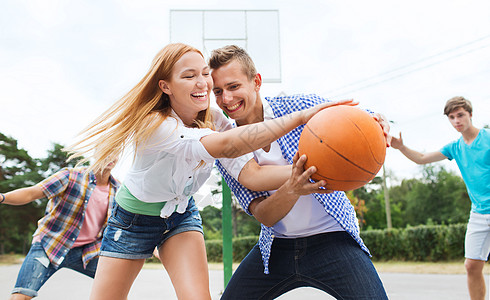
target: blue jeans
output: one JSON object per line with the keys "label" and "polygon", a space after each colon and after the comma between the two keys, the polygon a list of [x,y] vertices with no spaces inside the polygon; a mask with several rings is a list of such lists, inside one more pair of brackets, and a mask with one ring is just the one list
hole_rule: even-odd
{"label": "blue jeans", "polygon": [[33,243],[20,269],[14,289],[11,294],[18,293],[31,297],[36,297],[39,290],[50,277],[57,271],[62,268],[68,268],[94,278],[98,260],[97,258],[91,260],[85,269],[83,267],[82,255],[83,247],[84,246],[73,248],[68,252],[60,266],[57,268],[52,264],[50,262],[43,248],[39,242]]}
{"label": "blue jeans", "polygon": [[190,231],[197,231],[203,233],[202,222],[198,209],[193,198],[191,198],[185,212],[181,214],[175,212],[167,218],[162,218],[159,216],[151,216],[133,213],[124,209],[116,203],[113,209],[103,236],[100,256],[104,256],[127,259],[144,259],[152,257],[155,247],[159,247],[169,238],[180,233]]}
{"label": "blue jeans", "polygon": [[273,299],[289,291],[299,287],[313,287],[324,291],[337,299],[388,299],[382,283],[369,257],[346,232],[331,232],[303,238],[289,239],[278,238],[274,239],[269,263],[270,274],[264,274],[264,269],[258,244],[252,249],[236,270],[226,288],[221,299]]}

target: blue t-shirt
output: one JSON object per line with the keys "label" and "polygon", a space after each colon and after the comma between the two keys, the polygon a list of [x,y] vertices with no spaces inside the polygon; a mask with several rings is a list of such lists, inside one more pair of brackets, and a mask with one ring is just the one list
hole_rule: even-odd
{"label": "blue t-shirt", "polygon": [[450,160],[455,159],[467,188],[472,205],[472,211],[481,214],[490,214],[490,130],[482,128],[475,140],[469,145],[465,143],[462,137],[457,140],[450,143],[443,147],[440,152]]}

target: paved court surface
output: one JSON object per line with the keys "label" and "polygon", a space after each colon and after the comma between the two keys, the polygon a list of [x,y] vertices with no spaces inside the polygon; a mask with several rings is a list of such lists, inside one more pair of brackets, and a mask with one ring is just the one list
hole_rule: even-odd
{"label": "paved court surface", "polygon": [[[450,300],[456,300],[469,299],[466,286],[466,275],[454,275],[412,274],[399,273],[379,273],[390,299],[395,300],[435,300],[439,299]],[[88,299],[92,282],[90,278],[70,270],[62,269],[51,278],[40,291],[39,297],[35,298],[41,300],[84,300]],[[143,299],[147,300],[160,299],[176,299],[169,277],[163,269],[143,269],[135,281],[129,296],[129,300]],[[0,299],[8,299],[11,290],[15,282],[20,265],[5,265],[0,267]],[[301,288],[277,298],[281,300],[297,300],[334,299],[331,297],[312,288]],[[213,300],[219,298],[223,288],[223,270],[210,270],[210,288]],[[487,287],[490,287],[490,276],[486,274]]]}

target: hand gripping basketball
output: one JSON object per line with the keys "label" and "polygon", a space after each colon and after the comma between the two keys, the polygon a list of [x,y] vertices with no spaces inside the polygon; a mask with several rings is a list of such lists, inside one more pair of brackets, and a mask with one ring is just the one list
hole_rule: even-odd
{"label": "hand gripping basketball", "polygon": [[325,180],[327,189],[344,191],[351,190],[361,187],[373,179],[384,163],[386,152],[386,142],[383,131],[378,123],[370,114],[356,107],[341,105],[322,110],[312,117],[305,126],[299,141],[299,155],[306,154],[307,158],[305,169],[315,165],[317,172],[311,176],[313,180]]}

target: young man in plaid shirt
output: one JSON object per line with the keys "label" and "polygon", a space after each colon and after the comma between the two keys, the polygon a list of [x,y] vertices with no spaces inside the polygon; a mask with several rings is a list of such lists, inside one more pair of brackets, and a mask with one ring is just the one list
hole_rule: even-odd
{"label": "young man in plaid shirt", "polygon": [[[307,157],[298,158],[296,154],[299,138],[304,126],[300,126],[271,144],[269,147],[255,151],[254,156],[260,165],[283,165],[294,164],[291,177],[278,191],[262,192],[255,192],[248,190],[228,175],[218,162],[218,166],[227,183],[247,213],[254,216],[261,224],[259,243],[253,248],[234,273],[221,299],[273,299],[295,288],[305,286],[315,287],[339,299],[387,299],[385,291],[377,273],[369,257],[369,252],[359,235],[358,223],[353,206],[343,192],[319,190],[326,182],[310,183],[308,177],[316,171],[314,167],[304,171],[303,167]],[[260,99],[260,89],[262,80],[248,54],[242,49],[236,46],[227,46],[213,51],[209,62],[214,82],[213,90],[218,106],[231,118],[235,120],[237,126],[273,119],[292,112],[302,110],[327,100],[315,95],[298,95]],[[387,135],[389,127],[380,115],[376,115],[377,119]]]}
{"label": "young man in plaid shirt", "polygon": [[33,236],[32,246],[23,263],[10,299],[30,299],[37,296],[39,288],[58,270],[64,267],[69,268],[94,278],[102,236],[119,183],[110,173],[116,161],[114,161],[100,173],[85,172],[86,168],[64,168],[41,182],[33,186],[19,189],[0,195],[0,200],[3,204],[22,205],[45,197],[49,199],[44,217],[38,221],[38,227]]}

